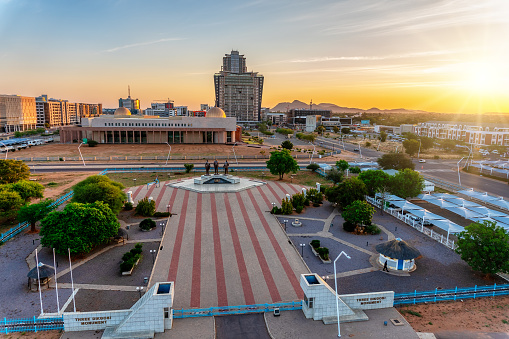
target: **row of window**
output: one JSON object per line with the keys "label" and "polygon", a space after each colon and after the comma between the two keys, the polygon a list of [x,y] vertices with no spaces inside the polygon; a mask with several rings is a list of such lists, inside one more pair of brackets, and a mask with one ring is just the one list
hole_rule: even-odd
{"label": "row of window", "polygon": [[108,126],[129,127],[152,127],[150,126],[157,127],[190,127],[193,125],[192,124],[168,123],[106,123],[103,125]]}

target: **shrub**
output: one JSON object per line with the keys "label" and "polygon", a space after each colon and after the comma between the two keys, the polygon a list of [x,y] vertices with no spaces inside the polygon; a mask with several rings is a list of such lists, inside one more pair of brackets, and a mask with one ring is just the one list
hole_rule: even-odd
{"label": "shrub", "polygon": [[310,206],[310,201],[307,197],[304,202],[304,206]]}
{"label": "shrub", "polygon": [[355,230],[356,226],[354,223],[349,222],[345,221],[343,224],[343,229],[348,232],[353,232]]}
{"label": "shrub", "polygon": [[89,147],[96,147],[99,143],[98,141],[92,140],[88,140],[87,143]]}
{"label": "shrub", "polygon": [[306,199],[306,198],[303,193],[297,193],[292,196],[291,201],[294,208],[295,208],[298,206],[303,206]]}
{"label": "shrub", "polygon": [[140,226],[139,224],[140,229],[145,230],[149,230],[156,227],[156,223],[151,219],[147,218],[140,222]]}
{"label": "shrub", "polygon": [[370,147],[372,145],[371,142],[366,142],[365,147]]}
{"label": "shrub", "polygon": [[153,216],[156,217],[167,217],[171,215],[171,213],[169,212],[155,212]]}
{"label": "shrub", "polygon": [[287,215],[292,214],[293,210],[293,206],[289,198],[283,198],[281,204],[281,213]]}
{"label": "shrub", "polygon": [[145,197],[145,198],[139,201],[137,207],[136,205],[135,213],[142,216],[153,216],[155,212],[156,205],[154,200],[149,201],[147,197]]}
{"label": "shrub", "polygon": [[321,167],[319,165],[315,163],[310,163],[312,164],[309,164],[306,168],[310,170],[315,171]]}
{"label": "shrub", "polygon": [[128,211],[133,209],[133,204],[129,202],[126,202],[124,205],[124,210]]}
{"label": "shrub", "polygon": [[125,272],[129,271],[133,268],[135,264],[141,257],[142,249],[142,245],[141,243],[137,243],[134,248],[124,254],[122,257],[123,262],[120,264],[120,268],[121,272]]}
{"label": "shrub", "polygon": [[438,159],[439,159],[441,158],[437,155],[436,154],[433,158],[437,160]]}
{"label": "shrub", "polygon": [[325,247],[320,247],[316,249],[315,250],[323,260],[329,260],[329,249]]}
{"label": "shrub", "polygon": [[374,235],[380,234],[381,232],[380,228],[373,224],[366,226],[365,229],[367,233]]}
{"label": "shrub", "polygon": [[185,169],[185,173],[190,173],[193,168],[194,168],[194,164],[184,164]]}
{"label": "shrub", "polygon": [[280,208],[276,206],[274,206],[271,211],[271,214],[282,214],[282,212],[281,208]]}
{"label": "shrub", "polygon": [[316,240],[312,240],[310,243],[311,245],[315,250],[320,247],[320,240],[314,239]]}
{"label": "shrub", "polygon": [[293,143],[291,141],[287,140],[286,140],[282,142],[281,147],[286,149],[291,150],[293,147]]}
{"label": "shrub", "polygon": [[296,207],[295,205],[295,210],[297,213],[301,213],[303,211],[304,207],[301,205],[297,205]]}
{"label": "shrub", "polygon": [[316,189],[314,188],[312,188],[307,191],[307,195],[306,196],[309,200],[315,204],[321,204],[323,200],[323,194]]}
{"label": "shrub", "polygon": [[120,268],[121,272],[127,272],[131,270],[133,268],[134,264],[132,262],[128,261],[124,261],[120,264]]}
{"label": "shrub", "polygon": [[358,167],[350,167],[350,173],[354,174],[358,174],[361,173],[361,169]]}

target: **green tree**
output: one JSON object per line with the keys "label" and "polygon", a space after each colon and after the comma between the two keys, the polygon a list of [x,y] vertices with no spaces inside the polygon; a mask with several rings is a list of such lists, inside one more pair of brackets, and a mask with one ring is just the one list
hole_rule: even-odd
{"label": "green tree", "polygon": [[312,163],[308,165],[307,164],[306,168],[313,171],[314,172],[321,167],[316,163]]}
{"label": "green tree", "polygon": [[286,140],[282,142],[281,147],[285,149],[291,150],[293,147],[293,143],[291,142],[292,141]]}
{"label": "green tree", "polygon": [[55,251],[60,254],[66,254],[69,247],[71,254],[81,254],[90,252],[96,245],[108,242],[111,237],[117,235],[120,225],[115,215],[106,203],[99,201],[87,204],[75,203],[68,203],[63,211],[54,211],[48,214],[41,222],[41,244],[46,247],[55,248]]}
{"label": "green tree", "polygon": [[380,192],[383,188],[388,186],[390,181],[390,176],[382,170],[368,170],[360,173],[358,178],[363,181],[366,186],[369,195],[374,196],[376,192]]}
{"label": "green tree", "polygon": [[488,276],[500,272],[505,273],[509,273],[509,232],[502,227],[496,226],[496,222],[488,221],[484,221],[483,223],[477,222],[465,227],[465,231],[461,232],[458,236],[457,247],[456,251],[467,264],[471,266],[474,270],[479,271]]}
{"label": "green tree", "polygon": [[422,136],[419,138],[421,142],[421,150],[427,150],[433,147],[434,146],[434,142],[432,138],[426,136]]}
{"label": "green tree", "polygon": [[292,129],[278,128],[277,127],[276,132],[284,135],[286,135],[293,134],[293,130]]}
{"label": "green tree", "polygon": [[190,173],[193,169],[194,168],[194,164],[184,164],[185,169],[185,173]]}
{"label": "green tree", "polygon": [[341,133],[344,134],[349,134],[351,130],[349,130],[351,129],[347,127],[343,127],[342,129],[341,127]]}
{"label": "green tree", "polygon": [[386,142],[387,138],[387,133],[385,131],[381,131],[380,133],[380,137],[379,138],[381,142]]}
{"label": "green tree", "polygon": [[347,179],[335,186],[326,189],[325,194],[328,201],[339,204],[343,208],[349,205],[354,201],[359,200],[364,200],[367,193],[366,185],[361,180],[356,177],[351,178]]}
{"label": "green tree", "polygon": [[97,201],[101,201],[108,205],[115,215],[122,209],[123,202],[126,198],[126,195],[123,191],[124,186],[121,184],[112,180],[106,176],[94,175],[96,176],[91,176],[77,184],[73,187],[74,193],[72,200],[73,202],[84,203],[91,203]]}
{"label": "green tree", "polygon": [[326,179],[332,181],[334,185],[335,185],[343,180],[344,176],[344,172],[334,168],[333,168],[327,173],[326,178]]}
{"label": "green tree", "polygon": [[337,126],[333,126],[333,128],[332,128],[334,133],[339,133],[340,132],[340,128]]}
{"label": "green tree", "polygon": [[24,202],[20,195],[16,192],[12,191],[8,189],[4,187],[0,188],[0,218],[6,218],[8,219],[14,217],[21,206],[23,206]]}
{"label": "green tree", "polygon": [[390,179],[390,193],[405,199],[410,197],[414,197],[420,194],[424,187],[424,178],[417,172],[409,169],[405,169],[400,171]]}
{"label": "green tree", "polygon": [[135,209],[135,214],[137,214],[143,216],[153,216],[155,212],[156,208],[156,205],[155,200],[150,200],[146,197],[140,200],[139,200],[137,205]]}
{"label": "green tree", "polygon": [[410,139],[408,140],[404,140],[402,144],[405,149],[405,152],[411,156],[412,156],[418,152],[420,144],[418,143],[420,142],[414,139]]}
{"label": "green tree", "polygon": [[50,199],[45,200],[39,203],[29,205],[29,203],[21,207],[18,212],[18,222],[29,222],[31,226],[31,232],[36,232],[36,222],[43,219],[48,214],[56,207],[50,206],[54,201]]}
{"label": "green tree", "polygon": [[30,171],[29,166],[25,165],[23,161],[13,160],[0,160],[0,184],[4,184],[13,183],[17,182],[21,180],[28,180],[30,175]]}
{"label": "green tree", "polygon": [[324,126],[322,125],[320,125],[314,130],[318,133],[322,135],[324,134],[322,133],[326,130]]}
{"label": "green tree", "polygon": [[372,217],[374,215],[375,209],[368,203],[366,201],[356,200],[351,203],[351,204],[344,208],[341,214],[344,220],[354,225],[364,226],[371,225]]}
{"label": "green tree", "polygon": [[271,152],[271,156],[267,162],[267,167],[272,175],[279,175],[279,179],[282,180],[284,175],[291,172],[295,173],[299,170],[299,166],[295,159],[291,156],[290,151],[286,149],[282,149],[281,151],[275,151]]}
{"label": "green tree", "polygon": [[43,198],[44,186],[36,182],[25,180],[21,180],[17,182],[5,185],[8,189],[12,191],[17,192],[24,201],[25,202],[29,202],[33,198]]}
{"label": "green tree", "polygon": [[402,170],[408,168],[414,170],[415,166],[412,161],[409,157],[402,154],[396,153],[387,153],[379,157],[377,161],[382,169],[391,169]]}
{"label": "green tree", "polygon": [[339,171],[344,172],[349,168],[349,163],[347,161],[343,160],[340,160],[336,162],[336,166]]}

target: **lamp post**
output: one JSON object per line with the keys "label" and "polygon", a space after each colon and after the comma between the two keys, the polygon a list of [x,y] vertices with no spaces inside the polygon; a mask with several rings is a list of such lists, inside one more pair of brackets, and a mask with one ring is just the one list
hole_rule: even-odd
{"label": "lamp post", "polygon": [[460,186],[461,186],[460,172],[460,168],[459,167],[460,163],[464,158],[464,157],[460,159],[457,164],[458,172],[459,187]]}
{"label": "lamp post", "polygon": [[86,166],[83,158],[82,155],[80,148],[82,146],[83,142],[81,142],[78,148],[78,150],[80,154],[80,156],[82,160],[84,166]]}
{"label": "lamp post", "polygon": [[139,298],[141,299],[142,292],[144,288],[145,287],[136,287],[136,289],[139,293]]}
{"label": "lamp post", "polygon": [[313,155],[315,152],[315,146],[311,141],[310,143],[313,147],[313,151],[311,155],[310,161],[310,165],[312,162]]}
{"label": "lamp post", "polygon": [[359,148],[360,157],[362,160],[362,149],[360,143],[361,142],[358,142]]}
{"label": "lamp post", "polygon": [[155,264],[155,256],[156,250],[150,250],[151,256],[152,254],[153,264]]}
{"label": "lamp post", "polygon": [[166,165],[167,165],[171,151],[171,145],[167,142],[165,143],[169,146],[170,150],[169,150],[166,162],[165,166]]}
{"label": "lamp post", "polygon": [[421,143],[421,139],[419,139],[419,145],[418,156],[418,160],[420,156]]}
{"label": "lamp post", "polygon": [[5,160],[7,160],[8,149],[6,145],[4,143],[0,142],[0,144],[1,144],[5,147],[6,151]]}
{"label": "lamp post", "polygon": [[337,287],[337,283],[336,264],[337,260],[341,257],[340,256],[344,254],[348,259],[351,259],[351,257],[343,251],[336,257],[336,258],[334,261],[334,276],[335,282],[336,306],[337,312],[338,332],[338,337],[341,337],[340,330],[339,308],[338,296]]}
{"label": "lamp post", "polygon": [[300,244],[301,250],[301,256],[303,259],[303,250],[306,245],[307,244],[301,244],[303,243]]}
{"label": "lamp post", "polygon": [[165,224],[165,222],[161,222],[160,224],[161,228],[161,236],[163,236],[165,227],[166,222]]}
{"label": "lamp post", "polygon": [[238,162],[234,148],[235,148],[236,145],[237,147],[237,142],[235,142],[232,148],[232,152],[233,151],[236,162],[237,166],[238,164]]}
{"label": "lamp post", "polygon": [[134,178],[133,179],[133,183],[135,187],[136,185],[136,180],[138,179]]}
{"label": "lamp post", "polygon": [[287,224],[288,220],[284,219],[286,220],[283,220],[284,224],[285,224],[285,228],[284,229],[286,233],[287,229]]}
{"label": "lamp post", "polygon": [[167,206],[167,212],[170,213],[170,209],[171,205],[169,203]]}
{"label": "lamp post", "polygon": [[276,206],[276,202],[275,204],[274,202],[270,204],[272,204],[272,210],[274,210]]}
{"label": "lamp post", "polygon": [[398,149],[400,145],[397,145],[396,148],[395,153],[398,153]]}

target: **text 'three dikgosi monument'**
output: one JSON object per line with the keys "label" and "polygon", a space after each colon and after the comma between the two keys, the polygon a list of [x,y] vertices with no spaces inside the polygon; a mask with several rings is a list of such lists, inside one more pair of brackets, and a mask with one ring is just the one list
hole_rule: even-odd
{"label": "text 'three dikgosi monument'", "polygon": [[236,117],[239,125],[249,125],[256,124],[260,119],[264,77],[256,72],[247,72],[246,58],[237,51],[232,50],[230,54],[226,54],[223,58],[223,64],[220,72],[214,74],[215,92],[215,106],[223,109],[227,117]]}

